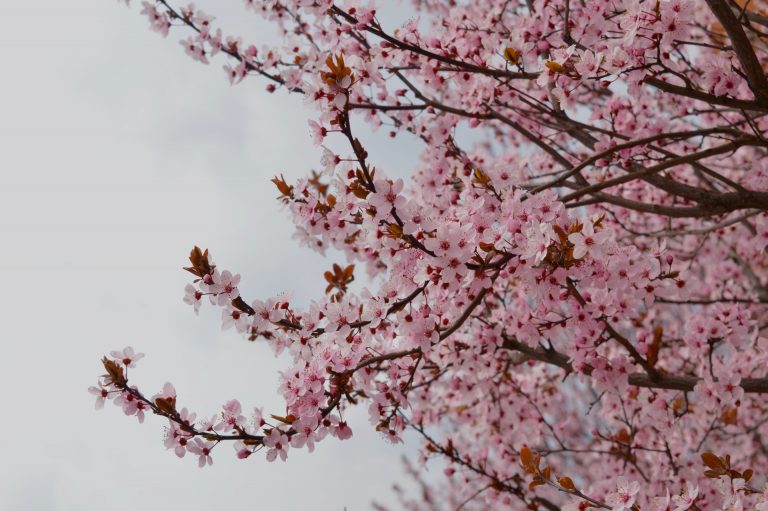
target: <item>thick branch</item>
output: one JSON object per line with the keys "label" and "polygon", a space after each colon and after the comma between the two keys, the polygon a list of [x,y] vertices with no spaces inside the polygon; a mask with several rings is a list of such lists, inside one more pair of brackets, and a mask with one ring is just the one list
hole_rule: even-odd
{"label": "thick branch", "polygon": [[[667,375],[659,373],[653,378],[645,373],[633,373],[628,375],[628,383],[634,386],[657,389],[676,390],[688,392],[692,391],[701,378],[687,375]],[[535,360],[559,367],[569,374],[575,370],[568,356],[553,349],[533,348],[511,337],[505,336],[502,348],[522,353],[530,359]],[[768,393],[768,378],[743,378],[740,383],[745,393]],[[582,373],[589,375],[593,371],[588,367]]]}
{"label": "thick branch", "polygon": [[768,82],[750,41],[726,0],[706,0],[709,7],[729,36],[734,50],[746,74],[748,83],[758,102],[764,105],[768,104]]}
{"label": "thick branch", "polygon": [[[640,373],[630,374],[628,378],[629,384],[641,387],[686,391],[691,391],[701,378],[693,376],[667,375],[661,375],[655,380],[651,380],[648,375]],[[768,393],[768,378],[743,378],[740,383],[745,393]]]}
{"label": "thick branch", "polygon": [[663,91],[697,100],[702,101],[711,105],[717,105],[750,111],[768,112],[768,106],[752,101],[728,98],[724,96],[718,96],[694,89],[672,84],[662,79],[653,77],[644,79],[644,82]]}

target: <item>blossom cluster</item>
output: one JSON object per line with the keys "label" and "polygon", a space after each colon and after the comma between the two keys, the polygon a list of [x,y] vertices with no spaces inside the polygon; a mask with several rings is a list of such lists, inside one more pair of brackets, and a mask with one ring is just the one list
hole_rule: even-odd
{"label": "blossom cluster", "polygon": [[[316,113],[307,133],[318,147],[319,170],[291,184],[279,176],[272,181],[304,247],[348,259],[325,273],[326,294],[307,305],[296,304],[288,293],[260,300],[240,296],[240,275],[218,267],[206,249],[193,248],[184,300],[196,313],[204,304],[221,310],[222,326],[289,356],[278,382],[285,409],[276,414],[246,413],[235,399],[209,418],[180,407],[172,384],[150,397],[128,382],[127,373],[140,357],[129,347],[102,360],[106,373],[92,390],[100,407],[108,399],[141,421],[149,411],[167,419],[166,447],[182,457],[189,451],[205,466],[220,443],[230,441],[239,459],[263,451],[268,461],[287,459],[290,448],[311,450],[326,437],[351,438],[343,411],[352,406],[367,405],[371,424],[388,440],[400,443],[407,428],[422,437],[421,463],[438,456],[447,462],[445,508],[667,510],[768,509],[764,438],[768,433],[768,350],[768,91],[764,9],[744,5],[742,18],[724,1],[657,0],[543,1],[413,2],[418,14],[398,27],[385,27],[378,6],[351,1],[248,0],[245,7],[279,26],[282,45],[258,47],[222,33],[214,18],[194,6],[175,7],[163,0],[142,3],[154,31],[185,30],[184,52],[205,65],[220,56],[231,84],[259,76],[270,90],[300,95]],[[402,179],[375,165],[352,121],[424,142],[410,179]],[[434,509],[437,501],[406,501],[408,509]],[[330,136],[346,144],[346,151],[333,150],[324,145]],[[361,268],[367,275],[362,286],[351,286]]]}

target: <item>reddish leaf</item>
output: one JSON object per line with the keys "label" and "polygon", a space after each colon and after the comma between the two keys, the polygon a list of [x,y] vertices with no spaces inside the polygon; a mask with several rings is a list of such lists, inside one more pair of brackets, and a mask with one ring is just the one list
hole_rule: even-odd
{"label": "reddish leaf", "polygon": [[192,265],[191,267],[184,267],[185,270],[201,278],[212,273],[213,270],[209,263],[208,250],[203,251],[197,246],[195,246],[190,253],[189,259]]}
{"label": "reddish leaf", "polygon": [[566,476],[565,476],[558,478],[558,483],[564,488],[571,491],[577,490],[573,482],[570,477]]}
{"label": "reddish leaf", "polygon": [[239,296],[231,301],[232,306],[245,313],[249,315],[254,315],[256,311],[242,299],[243,298]]}

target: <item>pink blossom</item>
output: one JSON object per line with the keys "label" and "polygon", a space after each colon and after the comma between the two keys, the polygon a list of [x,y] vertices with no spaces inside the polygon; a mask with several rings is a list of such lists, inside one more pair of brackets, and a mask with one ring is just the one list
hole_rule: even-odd
{"label": "pink blossom", "polygon": [[111,398],[109,391],[105,388],[101,386],[92,386],[87,390],[96,397],[95,403],[95,409],[100,410],[104,405],[106,400]]}
{"label": "pink blossom", "polygon": [[668,488],[667,490],[666,488],[664,497],[654,497],[653,501],[654,503],[654,511],[671,511],[671,499]]}
{"label": "pink blossom", "polygon": [[135,367],[135,363],[139,360],[144,357],[144,353],[136,353],[131,346],[127,346],[127,347],[120,351],[114,351],[110,352],[111,357],[118,361],[124,365],[129,368]]}
{"label": "pink blossom", "polygon": [[586,256],[587,253],[599,249],[601,244],[607,240],[609,233],[605,231],[595,231],[592,221],[588,221],[583,224],[581,231],[573,233],[568,236],[568,240],[574,245],[573,252],[574,259],[580,259]]}
{"label": "pink blossom", "polygon": [[289,439],[283,432],[273,428],[269,433],[264,436],[264,445],[268,448],[266,456],[267,461],[272,462],[279,456],[282,461],[287,460],[287,451],[289,447]]}
{"label": "pink blossom", "polygon": [[196,37],[190,37],[185,40],[181,41],[181,43],[184,48],[187,55],[191,57],[195,60],[205,64],[209,63],[204,46]]}
{"label": "pink blossom", "polygon": [[[149,19],[151,28],[154,31],[159,33],[166,38],[170,27],[170,21],[167,15],[158,11],[157,7],[149,2],[144,1],[142,4],[143,8],[141,12],[144,15]],[[128,0],[126,0],[127,5]]]}
{"label": "pink blossom", "polygon": [[292,429],[297,433],[290,438],[291,447],[298,448],[306,447],[309,452],[313,452],[314,448],[314,442],[316,437],[315,432],[318,426],[316,420],[312,419],[299,419],[292,424]]}
{"label": "pink blossom", "polygon": [[760,499],[759,503],[756,504],[755,509],[758,511],[768,511],[768,487],[766,487],[766,488],[760,496],[759,499]]}
{"label": "pink blossom", "polygon": [[[761,403],[768,354],[766,293],[768,232],[767,88],[760,66],[768,60],[768,49],[754,32],[759,13],[753,2],[739,12],[717,11],[717,2],[623,0],[450,2],[427,0],[399,5],[378,1],[287,0],[279,2],[246,2],[243,7],[273,24],[280,39],[267,44],[257,33],[239,37],[193,5],[146,2],[142,10],[152,29],[166,35],[172,23],[188,55],[205,64],[218,58],[232,85],[251,75],[270,93],[281,91],[307,108],[317,172],[290,180],[277,179],[279,202],[302,246],[326,255],[353,272],[354,283],[345,287],[332,272],[307,276],[307,282],[323,282],[315,296],[241,296],[239,275],[219,267],[199,247],[191,252],[184,301],[197,312],[204,297],[221,313],[221,328],[277,355],[277,410],[256,409],[251,420],[236,399],[199,415],[177,405],[176,389],[169,384],[151,398],[138,387],[137,354],[128,348],[102,360],[100,384],[89,389],[99,407],[108,400],[141,421],[149,408],[167,421],[164,442],[178,457],[191,452],[208,465],[212,446],[232,441],[236,458],[286,459],[288,448],[311,450],[327,437],[351,439],[355,407],[367,408],[371,427],[392,442],[413,441],[419,462],[441,458],[450,481],[422,477],[424,464],[405,468],[421,490],[415,500],[403,493],[402,509],[516,509],[529,505],[583,511],[601,505],[617,511],[766,508],[764,498],[740,479],[706,477],[701,452],[729,460],[734,471],[766,473],[759,436],[765,410]],[[524,448],[556,477],[568,475],[579,493],[531,487],[533,473],[522,462]],[[281,249],[265,239],[263,218],[255,233],[272,252]],[[196,219],[212,205],[196,196]],[[302,150],[300,137],[274,146]],[[304,268],[276,266],[267,271],[300,273]],[[747,39],[735,37],[740,18]],[[245,221],[229,214],[231,226]]]}
{"label": "pink blossom", "polygon": [[238,400],[230,400],[224,404],[221,414],[221,421],[215,426],[215,430],[230,431],[243,427],[246,423],[246,417],[241,412],[241,406]]}
{"label": "pink blossom", "polygon": [[673,511],[684,511],[690,508],[697,499],[699,491],[698,486],[688,481],[686,487],[682,494],[678,496],[676,495],[672,497],[673,506],[675,506]]}
{"label": "pink blossom", "polygon": [[320,145],[323,141],[327,134],[327,129],[316,122],[317,121],[310,120],[309,125],[313,141],[316,145]]}
{"label": "pink blossom", "polygon": [[223,66],[223,68],[227,74],[229,81],[231,85],[235,85],[241,82],[247,75],[249,71],[248,65],[246,60],[242,59],[237,65],[227,65]]}
{"label": "pink blossom", "polygon": [[240,275],[234,275],[226,269],[215,280],[215,289],[217,296],[218,306],[228,305],[231,301],[239,296],[239,292],[238,285],[240,281]]}
{"label": "pink blossom", "polygon": [[526,246],[525,257],[533,259],[534,264],[539,264],[546,257],[551,240],[550,233],[551,227],[544,223],[540,223],[534,219],[531,226],[526,230],[527,244]]}
{"label": "pink blossom", "polygon": [[740,511],[743,509],[743,505],[740,492],[746,487],[746,481],[741,478],[720,477],[716,481],[716,485],[718,492],[722,498],[722,509],[725,511]]}
{"label": "pink blossom", "polygon": [[185,288],[185,295],[183,301],[189,305],[192,305],[195,313],[199,315],[199,311],[201,304],[201,299],[204,294],[191,284],[187,284]]}
{"label": "pink blossom", "polygon": [[134,393],[126,390],[119,393],[113,400],[114,404],[121,407],[125,415],[135,415],[140,423],[143,423],[145,417],[143,412],[149,408],[148,404],[143,401],[134,395]]}
{"label": "pink blossom", "polygon": [[193,454],[198,455],[198,466],[201,468],[206,465],[212,465],[213,461],[211,454],[212,449],[214,444],[208,441],[203,440],[200,438],[195,438],[187,444],[187,450]]}
{"label": "pink blossom", "polygon": [[617,481],[617,491],[608,495],[606,498],[606,502],[612,509],[612,511],[623,511],[631,509],[634,503],[640,488],[638,481],[630,481],[623,477],[619,477]]}

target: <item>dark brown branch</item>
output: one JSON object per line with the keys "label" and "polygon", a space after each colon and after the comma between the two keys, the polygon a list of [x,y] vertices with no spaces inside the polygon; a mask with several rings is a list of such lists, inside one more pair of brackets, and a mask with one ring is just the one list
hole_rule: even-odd
{"label": "dark brown branch", "polygon": [[[396,48],[402,50],[408,51],[446,64],[451,65],[463,70],[495,77],[501,77],[509,79],[535,79],[539,73],[512,72],[505,70],[479,66],[471,63],[457,60],[434,53],[419,47],[392,37],[379,28],[369,24],[364,27],[364,30],[386,41]],[[357,25],[358,21],[356,18],[340,8],[333,6],[329,11],[339,16],[352,25]]]}
{"label": "dark brown branch", "polygon": [[[567,202],[585,195],[641,178],[648,178],[662,171],[678,165],[688,164],[717,155],[737,150],[741,146],[749,144],[750,140],[743,138],[737,140],[706,149],[702,151],[669,159],[657,165],[645,168],[640,167],[635,171],[585,187],[565,196],[560,200]],[[657,187],[662,187],[669,193],[674,193],[702,203],[715,202],[724,194],[715,194],[711,192],[687,185],[683,185],[670,180],[665,184],[661,183],[659,179],[652,179],[648,181]],[[766,208],[768,208],[768,193],[763,199]],[[761,143],[759,139],[753,141]]]}
{"label": "dark brown branch", "polygon": [[[628,375],[628,383],[635,386],[654,389],[677,390],[687,392],[692,391],[701,378],[687,375],[667,375],[658,373],[654,379],[650,375],[643,373],[633,373]],[[502,348],[524,354],[531,360],[535,360],[559,367],[569,374],[573,372],[574,368],[568,356],[553,349],[533,348],[511,337],[505,336]],[[740,383],[745,393],[768,393],[768,378],[743,378]],[[588,367],[581,372],[587,375],[591,375],[592,369]]]}
{"label": "dark brown branch", "polygon": [[541,184],[532,190],[532,194],[560,184],[580,171],[601,159],[628,148],[649,144],[653,142],[666,140],[685,139],[689,138],[709,135],[715,133],[732,131],[728,128],[717,127],[713,128],[673,133],[661,133],[654,135],[617,144],[591,156],[559,177],[549,182]]}
{"label": "dark brown branch", "polygon": [[705,102],[711,105],[717,105],[749,111],[768,112],[768,106],[752,101],[728,98],[724,96],[718,96],[694,89],[672,84],[659,78],[649,77],[644,80],[644,82],[665,92],[687,97]]}
{"label": "dark brown branch", "polygon": [[[693,376],[667,375],[660,375],[656,380],[652,380],[645,374],[638,373],[636,374],[630,374],[628,378],[629,384],[640,387],[687,391],[692,391],[701,378]],[[743,378],[740,383],[745,393],[768,393],[768,378]]]}
{"label": "dark brown branch", "polygon": [[[657,371],[649,364],[648,360],[641,355],[630,341],[613,328],[607,320],[603,321],[606,330],[612,338],[618,342],[623,347],[627,350],[633,360],[638,364],[653,378],[657,375]],[[566,280],[568,291],[578,302],[583,308],[586,304],[586,302],[579,292],[573,280],[569,276]]]}
{"label": "dark brown branch", "polygon": [[726,0],[705,0],[709,7],[727,33],[731,41],[733,49],[741,64],[749,85],[757,100],[763,106],[768,105],[768,82],[750,41]]}

